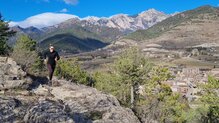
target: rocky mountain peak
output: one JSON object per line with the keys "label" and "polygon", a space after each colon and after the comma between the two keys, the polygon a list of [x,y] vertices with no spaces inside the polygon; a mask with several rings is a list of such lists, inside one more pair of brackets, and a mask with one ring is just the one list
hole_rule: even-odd
{"label": "rocky mountain peak", "polygon": [[84,18],[81,20],[92,21],[97,21],[101,18],[94,16],[89,16]]}
{"label": "rocky mountain peak", "polygon": [[[59,27],[66,27],[65,24],[68,27],[75,24],[80,25],[82,25],[82,27],[91,26],[96,26],[113,28],[118,29],[121,31],[126,31],[128,30],[135,31],[139,29],[145,29],[167,18],[170,15],[165,15],[167,14],[161,12],[154,9],[149,9],[149,10],[141,12],[142,13],[137,14],[137,16],[130,16],[126,14],[117,14],[110,17],[103,17],[89,16],[84,18],[80,18],[76,16],[72,16],[72,18],[65,21],[56,25],[55,25],[48,27],[44,27],[43,30],[47,30],[47,28],[52,29],[50,28]],[[152,19],[153,23],[154,24],[149,23]],[[138,21],[140,20],[141,22]],[[48,12],[47,14],[49,14]],[[139,24],[140,23],[142,24]]]}
{"label": "rocky mountain peak", "polygon": [[142,13],[138,14],[138,18],[148,19],[148,20],[155,17],[159,18],[160,17],[167,17],[169,16],[164,13],[159,11],[158,11],[154,9],[149,9],[149,10],[141,12]]}
{"label": "rocky mountain peak", "polygon": [[140,13],[141,14],[147,14],[145,13],[149,14],[153,14],[154,12],[154,14],[158,13],[162,14],[160,13],[163,13],[153,8],[152,8],[150,9],[149,9]]}

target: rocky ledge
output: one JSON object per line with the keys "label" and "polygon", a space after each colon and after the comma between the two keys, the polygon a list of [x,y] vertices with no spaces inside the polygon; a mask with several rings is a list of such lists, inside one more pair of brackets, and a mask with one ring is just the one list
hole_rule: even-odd
{"label": "rocky ledge", "polygon": [[[26,81],[26,75],[15,63],[11,64],[7,63],[8,59],[2,60],[2,62],[0,57],[1,68],[0,66],[0,74],[4,79],[0,81],[1,84],[8,85],[6,86],[1,86],[0,97],[0,122],[17,123],[23,122],[26,123],[65,123],[139,123],[138,119],[131,110],[127,108],[121,107],[117,99],[110,95],[100,92],[93,88],[82,85],[78,85],[74,83],[69,82],[65,80],[60,80],[56,79],[54,80],[58,86],[52,87],[48,86],[44,84],[40,84],[34,88],[29,89],[33,81]],[[10,76],[18,77],[15,79],[10,80],[20,84],[11,84],[6,78]],[[8,71],[13,68],[17,70],[13,74]],[[7,66],[11,66],[3,71],[2,66]],[[25,88],[29,85],[28,90]],[[43,81],[38,83],[44,83]]]}

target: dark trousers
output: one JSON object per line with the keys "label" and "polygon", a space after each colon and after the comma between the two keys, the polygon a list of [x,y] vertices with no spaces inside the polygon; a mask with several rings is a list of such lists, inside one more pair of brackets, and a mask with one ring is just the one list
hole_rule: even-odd
{"label": "dark trousers", "polygon": [[53,74],[55,70],[56,65],[47,64],[47,66],[49,73],[49,80],[52,80]]}

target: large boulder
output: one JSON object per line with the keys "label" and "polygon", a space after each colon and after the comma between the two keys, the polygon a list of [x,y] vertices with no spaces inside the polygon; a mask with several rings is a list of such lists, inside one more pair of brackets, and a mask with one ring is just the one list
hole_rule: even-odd
{"label": "large boulder", "polygon": [[23,71],[20,66],[16,64],[16,63],[12,58],[4,57],[0,57],[0,90],[5,89],[7,89],[20,88],[25,89],[29,87],[27,86],[31,84],[31,80],[26,78],[26,72]]}
{"label": "large boulder", "polygon": [[[62,100],[64,104],[68,106],[70,111],[68,112],[72,115],[77,114],[83,114],[82,120],[85,117],[91,120],[95,123],[106,123],[110,122],[115,123],[139,123],[138,119],[131,110],[127,108],[121,107],[117,99],[113,96],[102,93],[93,88],[68,82],[64,80],[59,80],[60,86],[58,87],[54,87],[51,89],[51,93],[54,97],[55,99]],[[74,119],[75,121],[76,122],[81,120],[79,116],[78,119]]]}
{"label": "large boulder", "polygon": [[67,114],[69,113],[65,112],[64,105],[60,104],[60,103],[55,101],[42,99],[43,100],[39,100],[36,104],[32,106],[28,109],[24,118],[24,121],[27,123],[74,123],[73,119]]}

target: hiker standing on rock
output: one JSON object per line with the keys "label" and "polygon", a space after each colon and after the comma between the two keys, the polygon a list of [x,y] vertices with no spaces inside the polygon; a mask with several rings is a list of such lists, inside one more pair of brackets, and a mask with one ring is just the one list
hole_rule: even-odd
{"label": "hiker standing on rock", "polygon": [[54,46],[50,45],[49,50],[49,51],[44,54],[44,62],[46,63],[49,73],[49,85],[52,85],[52,79],[54,71],[56,66],[56,62],[60,59],[60,57],[57,51],[56,52]]}

